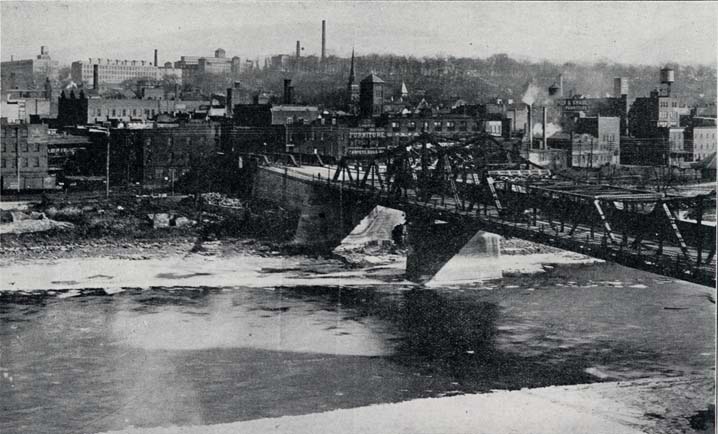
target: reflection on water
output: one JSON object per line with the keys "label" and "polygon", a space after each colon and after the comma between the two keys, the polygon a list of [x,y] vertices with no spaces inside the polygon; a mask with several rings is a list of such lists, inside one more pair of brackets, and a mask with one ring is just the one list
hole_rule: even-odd
{"label": "reflection on water", "polygon": [[128,427],[206,424],[320,411],[448,394],[663,374],[710,372],[714,363],[712,338],[715,316],[708,291],[691,284],[657,280],[645,273],[631,281],[610,265],[577,272],[563,270],[551,276],[512,279],[475,289],[456,290],[318,287],[250,289],[246,288],[184,288],[133,290],[111,296],[91,291],[76,297],[61,299],[56,296],[0,295],[0,432],[91,432]]}

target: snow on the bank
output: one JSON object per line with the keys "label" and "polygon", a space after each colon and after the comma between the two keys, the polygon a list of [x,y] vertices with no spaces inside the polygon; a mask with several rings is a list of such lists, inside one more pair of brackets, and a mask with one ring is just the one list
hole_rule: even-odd
{"label": "snow on the bank", "polygon": [[377,405],[296,416],[288,416],[201,426],[180,426],[148,428],[129,428],[112,434],[159,434],[182,433],[209,434],[241,433],[325,433],[348,432],[354,434],[410,433],[497,434],[507,433],[560,434],[587,433],[602,434],[638,434],[647,423],[643,416],[644,410],[635,406],[635,402],[629,398],[630,406],[621,400],[624,395],[632,398],[631,390],[649,385],[656,387],[672,387],[671,380],[653,379],[632,382],[550,387],[512,391],[498,391],[486,394],[419,399],[398,403]]}

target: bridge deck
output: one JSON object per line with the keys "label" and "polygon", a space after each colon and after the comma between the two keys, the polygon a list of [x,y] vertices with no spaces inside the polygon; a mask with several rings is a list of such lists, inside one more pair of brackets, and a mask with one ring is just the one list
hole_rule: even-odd
{"label": "bridge deck", "polygon": [[[506,236],[520,238],[581,253],[627,266],[710,286],[715,286],[716,261],[714,252],[708,255],[707,262],[697,263],[701,248],[643,238],[640,234],[622,232],[619,243],[606,235],[602,228],[579,221],[558,222],[545,216],[509,215],[486,203],[473,209],[467,209],[461,201],[448,194],[421,201],[415,191],[407,189],[401,197],[390,194],[386,188],[368,186],[358,186],[345,180],[332,181],[336,166],[318,167],[313,166],[291,167],[279,167],[267,166],[263,169],[285,174],[299,180],[323,185],[374,200],[377,204],[407,211],[428,213],[438,219],[449,221],[460,221]],[[530,186],[532,192],[539,190],[547,193],[580,197],[587,200],[598,198],[605,200],[627,202],[651,202],[663,198],[660,194],[599,185],[580,185],[538,182]],[[467,179],[465,184],[477,184],[473,180]],[[663,197],[664,201],[672,199]]]}

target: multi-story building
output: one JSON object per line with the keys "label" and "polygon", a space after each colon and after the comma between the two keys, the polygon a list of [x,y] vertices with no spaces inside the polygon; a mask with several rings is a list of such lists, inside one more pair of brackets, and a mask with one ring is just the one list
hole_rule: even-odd
{"label": "multi-story building", "polygon": [[169,188],[191,169],[194,163],[215,155],[220,149],[220,140],[221,128],[218,123],[201,121],[186,123],[172,127],[133,129],[111,129],[109,134],[110,146],[110,181],[112,185],[134,185],[138,183],[147,189]]}
{"label": "multi-story building", "polygon": [[715,123],[715,119],[713,119],[713,125],[692,126],[685,129],[685,134],[686,148],[691,150],[692,156],[692,161],[696,162],[704,159],[716,153],[717,149],[717,141],[716,137],[717,129]]}
{"label": "multi-story building", "polygon": [[161,80],[167,78],[171,78],[176,83],[181,86],[182,82],[182,69],[178,68],[175,68],[171,62],[165,62],[164,65],[157,68],[157,72],[156,79]]}
{"label": "multi-story building", "polygon": [[98,78],[98,86],[111,84],[119,84],[126,80],[157,79],[159,72],[159,68],[151,62],[140,60],[127,60],[92,58],[88,58],[88,61],[80,60],[76,61],[71,64],[71,77],[74,82],[78,84],[82,83],[86,87],[95,87],[93,73],[95,65],[97,66]]}
{"label": "multi-story building", "polygon": [[381,116],[384,102],[384,89],[385,81],[373,73],[361,80],[360,85],[359,101],[360,115],[365,118]]}
{"label": "multi-story building", "polygon": [[214,57],[206,56],[182,56],[179,61],[175,62],[174,68],[179,71],[183,82],[189,83],[194,79],[197,74],[229,75],[236,78],[240,74],[242,67],[240,58],[236,56],[229,58],[226,57],[226,51],[220,48],[214,51]]}
{"label": "multi-story building", "polygon": [[58,62],[51,58],[49,52],[49,47],[41,45],[40,54],[34,59],[3,61],[0,65],[1,87],[3,92],[12,89],[33,89],[43,84],[47,78],[53,79],[58,69]]}
{"label": "multi-story building", "polygon": [[547,139],[549,148],[564,149],[568,154],[566,158],[566,164],[571,167],[596,168],[607,165],[617,165],[621,163],[620,128],[620,117],[591,117],[577,118],[573,132],[557,133]]}
{"label": "multi-story building", "polygon": [[82,90],[77,96],[72,90],[69,96],[63,91],[58,101],[58,112],[57,123],[61,126],[95,124],[114,120],[123,122],[136,121],[145,121],[155,119],[157,115],[164,113],[186,113],[195,112],[209,105],[210,101],[193,101],[158,99],[153,100],[145,99],[113,99],[94,97],[87,97]]}
{"label": "multi-story building", "polygon": [[691,111],[683,99],[672,94],[671,87],[674,80],[674,71],[669,68],[661,69],[661,87],[652,91],[649,97],[636,98],[629,113],[629,131],[632,136],[642,138],[654,137],[660,134],[659,129],[664,128],[678,128],[681,124],[681,117],[690,115]]}
{"label": "multi-story building", "polygon": [[55,188],[55,177],[48,174],[48,127],[43,124],[8,124],[3,121],[0,127],[2,136],[0,140],[1,151],[0,184],[3,190],[13,190],[18,191],[51,189]]}

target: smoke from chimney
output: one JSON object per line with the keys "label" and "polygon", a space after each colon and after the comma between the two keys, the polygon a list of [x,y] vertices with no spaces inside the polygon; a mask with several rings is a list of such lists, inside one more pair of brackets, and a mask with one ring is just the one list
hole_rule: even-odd
{"label": "smoke from chimney", "polygon": [[322,41],[321,56],[321,60],[324,61],[326,56],[326,21],[322,19]]}

